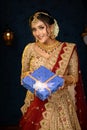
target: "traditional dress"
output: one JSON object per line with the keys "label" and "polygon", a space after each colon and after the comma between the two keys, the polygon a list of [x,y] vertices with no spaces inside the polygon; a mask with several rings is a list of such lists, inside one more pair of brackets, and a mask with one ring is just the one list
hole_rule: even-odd
{"label": "traditional dress", "polygon": [[[76,92],[75,89],[75,85],[78,79],[78,59],[77,54],[75,48],[75,44],[63,43],[56,42],[54,45],[48,45],[50,46],[40,44],[38,43],[30,43],[25,47],[22,58],[22,70],[21,79],[24,77],[27,71],[31,73],[42,65],[49,69],[53,72],[57,74],[65,77],[69,76],[69,78],[66,82],[65,80],[65,84],[64,88],[59,90],[52,94],[49,98],[44,101],[42,101],[29,91],[28,90],[26,95],[25,102],[25,103],[21,108],[23,115],[20,121],[20,126],[22,130],[81,130],[78,119],[76,113],[76,109],[77,109],[75,105],[76,103],[75,96]],[[69,80],[72,80],[72,84],[69,84]]]}

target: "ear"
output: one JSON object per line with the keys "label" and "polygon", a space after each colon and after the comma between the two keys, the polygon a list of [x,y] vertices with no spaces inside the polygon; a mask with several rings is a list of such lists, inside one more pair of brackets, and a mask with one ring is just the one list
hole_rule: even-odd
{"label": "ear", "polygon": [[50,38],[53,39],[55,38],[54,31],[54,25],[53,23],[50,27]]}
{"label": "ear", "polygon": [[50,28],[51,32],[53,32],[54,28],[54,24],[53,24],[49,26],[51,27]]}

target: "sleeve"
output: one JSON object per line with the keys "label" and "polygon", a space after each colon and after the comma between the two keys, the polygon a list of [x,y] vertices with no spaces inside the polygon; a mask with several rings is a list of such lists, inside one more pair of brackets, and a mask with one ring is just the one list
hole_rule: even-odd
{"label": "sleeve", "polygon": [[[32,49],[32,45],[30,44],[28,44],[25,48],[22,55],[22,59],[21,63],[22,63],[21,75],[21,79],[27,75],[28,75],[28,74],[30,71],[29,67],[30,68],[29,64],[31,56]],[[29,91],[27,91],[26,96],[24,101],[24,105],[21,107],[21,111],[23,115],[24,115],[24,114],[27,110],[28,106],[29,108],[30,102],[34,99],[34,95]]]}
{"label": "sleeve", "polygon": [[78,80],[78,58],[76,50],[75,49],[70,60],[69,67],[69,75],[71,75],[73,77],[75,84]]}
{"label": "sleeve", "polygon": [[22,55],[21,65],[22,63],[21,75],[21,79],[26,76],[29,72],[29,65],[31,54],[31,44],[28,44],[25,48]]}
{"label": "sleeve", "polygon": [[68,71],[67,75],[65,75],[64,79],[65,77],[65,80],[66,85],[69,85],[76,84],[76,83],[78,80],[78,58],[76,50],[75,49],[71,57],[68,67]]}
{"label": "sleeve", "polygon": [[68,81],[66,85],[71,96],[75,105],[76,102],[75,94],[76,94],[75,88],[76,84],[78,81],[78,58],[76,50],[75,49],[71,57],[68,68],[68,73],[67,80],[68,78],[67,82]]}

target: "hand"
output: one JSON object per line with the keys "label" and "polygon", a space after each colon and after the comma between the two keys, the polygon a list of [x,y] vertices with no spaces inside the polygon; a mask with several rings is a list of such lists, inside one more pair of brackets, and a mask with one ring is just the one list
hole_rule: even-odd
{"label": "hand", "polygon": [[27,71],[23,73],[22,74],[21,79],[27,76],[32,73],[31,71]]}
{"label": "hand", "polygon": [[71,75],[66,75],[65,77],[64,75],[65,83],[65,84],[69,85],[77,83],[76,82],[75,77]]}
{"label": "hand", "polygon": [[60,90],[64,89],[64,85],[60,87],[59,86],[59,90]]}

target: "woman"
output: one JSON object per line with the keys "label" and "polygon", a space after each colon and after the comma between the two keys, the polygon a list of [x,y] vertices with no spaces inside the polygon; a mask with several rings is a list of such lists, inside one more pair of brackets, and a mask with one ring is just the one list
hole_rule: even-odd
{"label": "woman", "polygon": [[61,75],[64,79],[65,80],[64,87],[61,88],[44,101],[42,101],[29,91],[28,90],[25,99],[25,103],[21,108],[23,115],[20,121],[20,126],[22,130],[81,130],[79,122],[76,113],[76,108],[74,105],[75,102],[73,103],[72,99],[75,101],[75,91],[74,89],[76,84],[78,80],[78,61],[75,44],[63,43],[59,42],[56,38],[58,34],[59,30],[59,28],[56,21],[52,16],[45,12],[37,12],[32,16],[30,17],[29,22],[32,32],[33,36],[34,36],[36,41],[34,43],[30,43],[25,47],[22,58],[22,68],[21,79],[28,75],[30,73],[37,69],[42,65],[49,69],[58,75]]}

